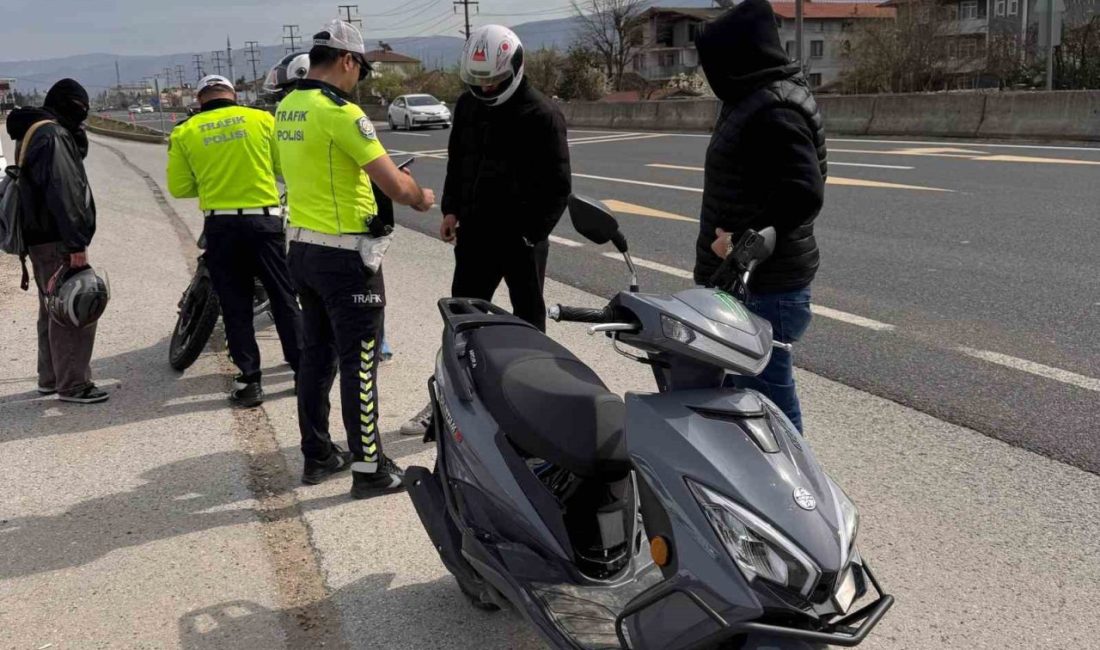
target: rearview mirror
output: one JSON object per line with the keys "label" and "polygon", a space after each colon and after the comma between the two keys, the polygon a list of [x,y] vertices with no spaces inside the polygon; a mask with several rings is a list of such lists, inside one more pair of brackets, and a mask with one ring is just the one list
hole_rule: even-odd
{"label": "rearview mirror", "polygon": [[627,243],[624,236],[620,233],[618,222],[607,208],[600,202],[590,198],[573,195],[569,195],[568,206],[574,227],[583,237],[596,244],[603,244],[611,241],[620,252],[627,252]]}

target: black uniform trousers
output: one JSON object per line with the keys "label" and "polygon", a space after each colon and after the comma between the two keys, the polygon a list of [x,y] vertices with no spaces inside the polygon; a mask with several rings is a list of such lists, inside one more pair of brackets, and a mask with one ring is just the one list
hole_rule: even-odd
{"label": "black uniform trousers", "polygon": [[261,377],[260,352],[255,338],[253,302],[255,291],[255,278],[259,279],[268,294],[285,361],[297,372],[302,341],[300,312],[290,279],[285,251],[285,238],[280,217],[261,215],[250,216],[226,215],[206,217],[204,228],[206,244],[205,260],[220,304],[230,355],[240,371],[244,381],[259,381]]}
{"label": "black uniform trousers", "polygon": [[289,256],[291,275],[301,303],[303,318],[303,344],[298,385],[298,409],[302,453],[307,459],[324,460],[332,453],[332,442],[329,432],[329,393],[339,369],[341,410],[349,448],[356,461],[375,463],[381,461],[382,447],[379,423],[377,370],[380,356],[385,297],[383,272],[373,273],[364,265],[358,252],[292,241]]}
{"label": "black uniform trousers", "polygon": [[464,234],[460,226],[455,247],[455,268],[452,285],[452,296],[462,298],[478,298],[491,301],[502,280],[507,284],[514,315],[545,331],[546,310],[543,291],[549,244],[547,239],[530,246],[520,237],[505,239],[468,231]]}

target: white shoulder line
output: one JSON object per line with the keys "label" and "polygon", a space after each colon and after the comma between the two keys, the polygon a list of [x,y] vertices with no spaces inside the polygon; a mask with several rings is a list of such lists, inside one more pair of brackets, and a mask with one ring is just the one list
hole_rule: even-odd
{"label": "white shoulder line", "polygon": [[1100,392],[1100,380],[1061,369],[999,353],[962,346],[958,346],[956,350],[972,357],[1013,369],[1096,392]]}

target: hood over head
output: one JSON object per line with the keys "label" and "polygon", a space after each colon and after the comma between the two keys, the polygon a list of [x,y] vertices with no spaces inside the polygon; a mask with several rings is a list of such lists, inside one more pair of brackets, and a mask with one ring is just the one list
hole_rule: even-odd
{"label": "hood over head", "polygon": [[695,42],[700,62],[708,82],[718,98],[726,102],[732,101],[767,83],[797,74],[800,68],[791,62],[781,44],[773,10],[768,0],[746,0],[706,26]]}
{"label": "hood over head", "polygon": [[76,130],[87,118],[89,110],[89,97],[87,91],[75,80],[67,78],[55,83],[49,90],[46,95],[43,107],[56,115],[60,123],[71,131]]}

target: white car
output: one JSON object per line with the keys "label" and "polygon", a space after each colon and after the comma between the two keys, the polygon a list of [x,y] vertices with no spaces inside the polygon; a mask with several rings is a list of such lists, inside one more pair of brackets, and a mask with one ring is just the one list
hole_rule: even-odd
{"label": "white car", "polygon": [[153,107],[150,105],[142,105],[140,109],[141,114],[142,113],[153,113],[154,111]]}
{"label": "white car", "polygon": [[452,121],[451,113],[445,105],[433,96],[424,94],[412,94],[397,97],[390,105],[388,109],[388,120],[391,131],[402,127],[409,131],[414,128],[439,125],[445,128],[450,128]]}
{"label": "white car", "polygon": [[132,105],[128,107],[128,112],[131,113],[140,113],[142,109],[143,108],[139,105]]}

